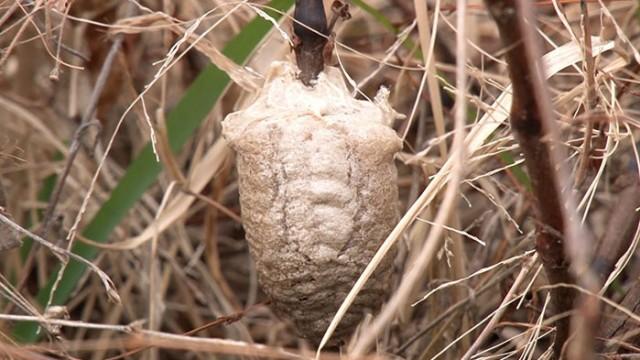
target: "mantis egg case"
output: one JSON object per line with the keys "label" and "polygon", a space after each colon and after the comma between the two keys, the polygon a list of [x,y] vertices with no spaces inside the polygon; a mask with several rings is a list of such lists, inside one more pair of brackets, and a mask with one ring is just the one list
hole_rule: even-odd
{"label": "mantis egg case", "polygon": [[[272,307],[278,316],[291,320],[300,335],[315,342],[320,340],[336,311],[359,276],[396,223],[398,194],[396,169],[393,162],[394,154],[401,149],[401,141],[389,124],[398,116],[386,102],[387,90],[382,90],[374,102],[356,100],[350,95],[338,70],[329,67],[320,75],[314,87],[306,87],[296,77],[295,68],[287,63],[275,63],[255,101],[246,109],[229,115],[223,123],[223,134],[237,154],[240,198],[244,228],[262,288],[272,301]],[[335,338],[340,338],[350,334],[365,312],[377,310],[389,289],[388,279],[394,254],[390,253],[384,260],[358,296],[336,331]]]}

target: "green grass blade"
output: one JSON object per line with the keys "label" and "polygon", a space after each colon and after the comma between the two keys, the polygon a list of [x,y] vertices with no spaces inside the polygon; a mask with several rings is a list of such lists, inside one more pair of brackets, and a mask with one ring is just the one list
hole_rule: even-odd
{"label": "green grass blade", "polygon": [[379,23],[386,29],[396,34],[400,32],[385,15],[381,12],[365,2],[364,0],[352,0],[353,4],[359,7],[364,11],[368,13]]}
{"label": "green grass blade", "polygon": [[[122,178],[107,200],[84,230],[83,235],[95,241],[106,242],[110,234],[144,193],[156,180],[162,169],[161,164],[157,163],[149,143],[130,165]],[[167,127],[170,146],[174,151],[178,151],[200,125],[231,80],[224,72],[211,65],[202,71],[173,110],[167,115]],[[229,58],[242,64],[248,57],[273,24],[257,16],[233,39],[225,47],[223,51]],[[65,304],[86,270],[86,266],[76,261],[70,261],[53,298],[53,304]],[[16,340],[23,342],[32,342],[38,339],[37,322],[21,322],[14,327],[13,335]],[[94,259],[100,249],[78,241],[72,251],[88,259]],[[44,305],[49,297],[53,283],[57,275],[57,270],[50,278],[46,286],[39,291],[37,297],[39,304]],[[294,0],[273,0],[268,6],[284,12],[293,5]],[[277,20],[281,15],[275,12],[266,11]]]}
{"label": "green grass blade", "polygon": [[[533,191],[532,190],[531,180],[521,165],[516,165],[518,166],[513,166],[509,169],[517,181],[529,192]],[[507,151],[505,152],[501,152],[499,155],[500,160],[506,165],[511,165],[515,163],[515,160],[512,152]]]}

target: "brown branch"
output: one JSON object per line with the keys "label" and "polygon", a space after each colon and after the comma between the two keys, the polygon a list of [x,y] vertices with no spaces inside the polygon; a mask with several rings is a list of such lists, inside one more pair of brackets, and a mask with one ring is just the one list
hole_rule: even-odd
{"label": "brown branch", "polygon": [[[549,98],[545,91],[542,72],[537,61],[541,56],[533,30],[535,23],[529,1],[519,0],[485,0],[488,9],[498,26],[500,36],[507,51],[505,55],[513,88],[513,101],[510,114],[511,128],[524,156],[526,165],[531,179],[537,217],[541,224],[536,241],[536,248],[542,261],[547,277],[552,284],[565,283],[574,284],[575,280],[569,270],[570,263],[565,253],[565,224],[559,175],[555,165],[562,165],[560,157],[555,154],[547,140],[553,133],[552,111]],[[553,287],[552,297],[556,312],[561,313],[573,309],[577,293],[569,287]],[[558,359],[569,336],[570,318],[564,317],[556,322],[556,336],[554,346],[554,353]]]}

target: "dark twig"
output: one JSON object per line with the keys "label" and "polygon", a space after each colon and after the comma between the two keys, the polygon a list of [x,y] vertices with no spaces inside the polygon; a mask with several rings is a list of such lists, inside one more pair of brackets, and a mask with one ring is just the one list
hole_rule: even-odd
{"label": "dark twig", "polygon": [[98,104],[111,70],[114,61],[121,47],[124,37],[123,33],[115,36],[115,37],[108,53],[102,66],[89,100],[89,104],[86,109],[83,115],[79,126],[76,130],[73,136],[65,166],[57,182],[53,193],[45,212],[43,223],[40,233],[44,236],[47,234],[49,226],[53,217],[68,176],[79,151],[81,144],[80,139],[86,129],[90,126]]}
{"label": "dark twig", "polygon": [[[534,30],[535,19],[530,1],[518,0],[485,0],[488,9],[496,22],[504,45],[507,50],[505,55],[513,88],[513,100],[510,117],[512,131],[521,148],[532,183],[532,189],[536,202],[536,214],[541,225],[536,241],[536,247],[545,269],[549,281],[553,284],[565,283],[572,284],[576,283],[574,274],[569,271],[572,258],[575,273],[579,273],[581,277],[589,279],[588,260],[583,248],[581,253],[577,248],[586,241],[587,237],[581,239],[580,229],[570,220],[573,206],[570,195],[562,194],[563,183],[568,178],[567,171],[562,167],[564,155],[559,153],[560,148],[550,146],[550,140],[557,140],[550,100],[545,88],[542,72],[539,62],[541,55]],[[552,296],[556,311],[560,313],[572,310],[578,294],[572,287],[553,287]],[[554,346],[555,357],[560,358],[570,332],[570,318],[561,318],[556,323],[556,336]],[[582,302],[581,321],[594,322],[593,304],[586,300]],[[580,338],[583,344],[593,338],[588,335]],[[587,344],[583,353],[591,351],[591,344]],[[569,210],[563,208],[563,203],[567,203]]]}
{"label": "dark twig", "polygon": [[300,79],[305,85],[310,86],[312,81],[317,79],[318,74],[324,70],[325,63],[323,53],[328,40],[329,31],[323,3],[323,0],[296,0],[294,15],[295,20],[293,27],[296,39],[294,49],[298,67],[300,70]]}
{"label": "dark twig", "polygon": [[332,30],[338,19],[346,19],[350,18],[349,8],[347,4],[340,0],[333,1],[331,8],[331,15],[328,22],[326,17],[323,0],[296,0],[296,4],[294,14],[294,50],[298,67],[300,70],[299,79],[307,86],[312,86],[312,83],[324,69],[325,63],[330,57],[333,46]]}
{"label": "dark twig", "polygon": [[69,54],[78,58],[85,62],[85,63],[90,61],[89,57],[85,54],[78,50],[74,49],[55,38],[52,39],[54,45],[58,47]]}

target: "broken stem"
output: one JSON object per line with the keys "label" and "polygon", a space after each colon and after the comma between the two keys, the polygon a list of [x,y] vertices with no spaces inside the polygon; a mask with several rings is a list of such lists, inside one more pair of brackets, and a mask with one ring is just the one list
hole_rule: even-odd
{"label": "broken stem", "polygon": [[317,79],[318,74],[324,70],[325,63],[324,58],[324,49],[328,42],[329,31],[323,3],[323,0],[296,0],[294,15],[295,21],[293,27],[296,39],[294,48],[297,64],[300,71],[299,78],[306,86],[311,86],[313,80]]}

